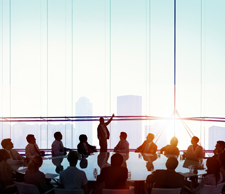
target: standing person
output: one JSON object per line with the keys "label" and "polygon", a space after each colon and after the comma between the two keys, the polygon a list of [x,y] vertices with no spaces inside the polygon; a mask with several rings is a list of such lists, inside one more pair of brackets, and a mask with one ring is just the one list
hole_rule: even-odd
{"label": "standing person", "polygon": [[10,157],[7,161],[10,165],[23,164],[25,162],[27,162],[26,158],[25,158],[22,156],[15,150],[12,148],[14,147],[13,143],[12,143],[10,138],[5,138],[7,139],[3,139],[1,143],[1,144],[4,149],[5,150],[9,153]]}
{"label": "standing person", "polygon": [[32,134],[28,134],[26,138],[28,143],[28,144],[25,149],[25,154],[27,159],[28,157],[28,160],[30,160],[35,156],[39,156],[44,155],[45,152],[44,151],[40,151],[38,145],[36,143],[36,139],[34,135]]}
{"label": "standing person", "polygon": [[114,149],[114,152],[123,153],[129,153],[129,144],[127,140],[126,141],[127,135],[127,133],[123,132],[121,132],[120,135],[120,140]]}
{"label": "standing person", "polygon": [[55,140],[52,144],[52,155],[53,157],[56,156],[66,155],[68,153],[65,151],[70,150],[70,149],[64,147],[62,142],[61,139],[62,141],[62,136],[61,132],[55,132],[54,135]]}
{"label": "standing person", "polygon": [[114,114],[112,114],[111,118],[106,122],[104,122],[104,118],[102,117],[100,117],[99,122],[100,122],[97,129],[97,134],[99,141],[100,148],[100,152],[107,152],[107,138],[108,140],[110,135],[108,129],[107,130],[107,125],[110,124],[110,123],[112,120],[114,116]]}
{"label": "standing person", "polygon": [[150,133],[149,133],[146,138],[146,139],[141,146],[138,147],[135,151],[135,152],[148,153],[155,154],[157,150],[157,145],[153,142],[154,138],[154,134]]}

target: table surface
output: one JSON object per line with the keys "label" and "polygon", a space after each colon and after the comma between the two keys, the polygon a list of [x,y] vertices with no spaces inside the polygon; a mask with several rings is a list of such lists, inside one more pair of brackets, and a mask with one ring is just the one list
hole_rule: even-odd
{"label": "table surface", "polygon": [[[170,156],[166,156],[162,154],[154,154],[156,155],[148,154],[143,154],[131,152],[126,154],[125,153],[121,154],[124,158],[124,162],[122,165],[128,167],[128,181],[142,181],[147,179],[145,178],[155,170],[160,169],[166,169],[165,163]],[[77,168],[84,171],[89,181],[96,181],[96,176],[100,174],[100,169],[103,167],[109,166],[111,162],[111,157],[115,152],[102,152],[100,153],[98,152],[91,155],[87,157],[88,158],[80,156],[77,164]],[[70,165],[65,155],[58,157],[47,157],[43,158],[43,165],[39,168],[43,173],[47,174],[47,177],[51,177],[52,174],[54,178],[58,178],[56,175],[62,170],[67,168]],[[186,177],[190,176],[195,174],[190,173],[189,168],[183,168],[184,160],[180,160],[180,156],[178,156],[179,163],[177,169],[176,167],[176,172],[180,172]],[[27,166],[24,165],[17,168],[18,172],[25,173]],[[198,170],[198,175],[206,173],[205,169],[200,169],[202,170]],[[205,162],[206,164],[206,159],[201,160],[201,166],[206,167]],[[87,168],[81,168],[82,166],[85,167],[87,164]]]}

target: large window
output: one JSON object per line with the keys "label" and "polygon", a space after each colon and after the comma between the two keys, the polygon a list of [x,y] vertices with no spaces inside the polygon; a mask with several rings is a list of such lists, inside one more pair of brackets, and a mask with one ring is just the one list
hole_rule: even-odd
{"label": "large window", "polygon": [[[123,131],[127,132],[131,148],[136,148],[145,138],[148,132],[155,133],[158,148],[164,146],[174,135],[179,138],[179,149],[186,149],[193,134],[201,138],[201,143],[205,149],[213,149],[216,141],[225,138],[225,126],[223,122],[208,122],[185,120],[172,120],[181,117],[225,117],[225,80],[224,76],[225,28],[223,24],[225,19],[225,2],[221,0],[214,1],[198,0],[181,1],[171,0],[70,0],[0,0],[0,117],[32,117],[109,116],[113,113],[117,116],[156,116],[165,119],[113,121],[109,127],[111,135],[109,145],[112,149],[119,140],[119,133]],[[34,133],[41,148],[50,148],[53,140],[53,132],[62,131],[64,144],[68,147],[76,148],[80,134],[87,134],[89,142],[98,146],[97,133],[98,121],[56,122],[7,122],[3,119],[0,126],[0,138],[11,137],[15,148],[22,148],[26,145],[25,134]]]}

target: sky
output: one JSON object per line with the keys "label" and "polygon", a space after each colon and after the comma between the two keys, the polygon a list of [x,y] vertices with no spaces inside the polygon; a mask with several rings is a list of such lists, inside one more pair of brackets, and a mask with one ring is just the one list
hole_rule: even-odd
{"label": "sky", "polygon": [[[81,96],[87,97],[93,105],[93,115],[110,115],[117,112],[117,96],[128,95],[135,95],[142,96],[142,115],[169,116],[173,112],[174,102],[174,1],[170,0],[87,0],[83,1],[79,0],[0,0],[0,67],[0,97],[0,116],[75,116],[75,104]],[[225,20],[225,2],[221,0],[214,1],[202,0],[177,1],[176,20],[176,99],[177,109],[182,117],[195,116],[218,116],[225,117],[225,105],[224,101],[225,93],[224,61],[225,39],[225,28],[223,24]],[[196,134],[212,125],[208,123],[191,125]],[[217,125],[223,126],[222,122]],[[169,134],[173,129],[168,130]]]}

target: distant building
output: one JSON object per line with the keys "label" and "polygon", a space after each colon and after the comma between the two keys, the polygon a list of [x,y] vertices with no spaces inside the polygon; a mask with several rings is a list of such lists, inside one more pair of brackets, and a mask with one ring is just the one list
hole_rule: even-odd
{"label": "distant building", "polygon": [[[86,134],[88,138],[88,141],[91,145],[93,141],[93,135],[92,130],[93,125],[91,121],[78,121],[80,122],[76,122],[75,131],[75,135],[76,139],[74,140],[76,144],[79,142],[79,135],[82,134]],[[85,97],[82,97],[76,102],[76,106],[75,111],[76,116],[92,116],[93,114],[93,106],[89,99]]]}
{"label": "distant building", "polygon": [[209,127],[208,142],[208,149],[210,150],[214,150],[215,148],[216,142],[220,140],[225,141],[225,127],[214,126],[210,126],[212,127]]}
{"label": "distant building", "polygon": [[[128,136],[127,140],[129,141],[130,145],[130,149],[133,149],[138,147],[142,142],[142,121],[119,121],[118,123],[117,121],[117,126],[116,130],[112,129],[113,136],[112,134],[111,137],[112,147],[116,146],[115,145],[119,140],[119,135],[121,131],[122,131],[126,132]],[[127,95],[125,96],[118,96],[117,99],[117,112],[116,116],[132,116],[136,115],[137,116],[141,116],[142,114],[142,97],[140,96],[131,95]]]}

